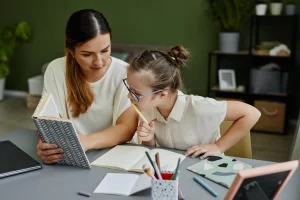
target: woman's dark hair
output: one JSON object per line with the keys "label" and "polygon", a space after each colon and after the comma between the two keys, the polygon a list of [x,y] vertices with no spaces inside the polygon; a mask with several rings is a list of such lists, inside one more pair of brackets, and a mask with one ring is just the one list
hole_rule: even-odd
{"label": "woman's dark hair", "polygon": [[95,10],[89,9],[83,9],[85,10],[80,10],[72,14],[69,19],[66,26],[66,38],[65,42],[66,56],[66,79],[68,94],[67,101],[72,110],[72,116],[77,118],[80,114],[85,113],[92,103],[94,99],[94,94],[86,81],[79,65],[73,55],[76,46],[80,45],[87,41],[94,38],[99,34],[105,34],[109,33],[111,38],[112,31],[106,19],[103,14]]}
{"label": "woman's dark hair", "polygon": [[85,42],[93,38],[99,34],[104,34],[108,33],[111,35],[112,31],[106,19],[103,15],[103,14],[95,10],[89,9],[85,9],[76,12],[71,15],[67,23],[66,28],[66,42],[65,44],[66,48],[73,50],[75,46]]}
{"label": "woman's dark hair", "polygon": [[179,68],[185,65],[185,61],[188,59],[189,53],[183,46],[179,45],[174,47],[166,53],[161,51],[151,50],[147,50],[145,51],[133,60],[130,66],[130,70],[138,72],[143,71],[150,71],[154,76],[153,80],[149,80],[149,83],[153,90],[154,91],[158,90],[169,89],[173,93],[177,91],[182,89],[182,81],[180,72]]}

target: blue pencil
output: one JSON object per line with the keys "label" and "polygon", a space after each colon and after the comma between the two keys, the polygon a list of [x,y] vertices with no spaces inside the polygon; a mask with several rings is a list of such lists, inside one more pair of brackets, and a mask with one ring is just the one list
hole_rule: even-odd
{"label": "blue pencil", "polygon": [[194,180],[198,183],[209,192],[213,195],[213,196],[218,197],[218,193],[216,192],[210,187],[200,179],[198,177],[194,176]]}

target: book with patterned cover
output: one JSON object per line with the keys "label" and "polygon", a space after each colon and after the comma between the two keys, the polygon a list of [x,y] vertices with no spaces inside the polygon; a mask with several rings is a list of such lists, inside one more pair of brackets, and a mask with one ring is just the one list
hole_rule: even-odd
{"label": "book with patterned cover", "polygon": [[193,165],[188,167],[187,169],[214,182],[215,182],[227,188],[230,188],[238,172],[242,170],[252,168],[252,166],[233,158],[226,156],[222,154],[220,154],[215,156],[210,156],[197,163]]}
{"label": "book with patterned cover", "polygon": [[55,103],[54,99],[51,94],[47,93],[42,96],[42,97],[32,117],[35,124],[40,134],[42,141],[48,143],[55,144],[64,150],[64,157],[58,163],[77,167],[86,168],[90,169],[91,167],[88,159],[79,140],[77,133],[71,120],[61,118]]}

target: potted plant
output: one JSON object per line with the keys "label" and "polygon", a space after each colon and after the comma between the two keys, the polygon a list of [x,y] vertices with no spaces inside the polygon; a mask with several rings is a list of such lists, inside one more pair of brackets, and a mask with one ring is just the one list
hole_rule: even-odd
{"label": "potted plant", "polygon": [[233,53],[237,52],[239,48],[239,44],[240,32],[242,26],[250,16],[251,16],[255,9],[255,0],[208,0],[209,8],[207,11],[212,20],[217,23],[220,29],[219,40],[220,38],[220,51],[228,53]]}
{"label": "potted plant", "polygon": [[20,22],[15,25],[17,26],[11,27],[4,27],[0,32],[0,100],[4,99],[3,98],[3,95],[5,83],[5,79],[9,72],[9,63],[10,59],[13,54],[15,49],[23,42],[28,40],[31,34],[31,28],[28,23],[29,22],[23,21]]}
{"label": "potted plant", "polygon": [[261,16],[267,15],[266,14],[268,3],[268,1],[266,0],[258,0],[256,4],[256,15]]}
{"label": "potted plant", "polygon": [[270,6],[270,10],[272,15],[280,15],[282,10],[282,4],[283,6],[282,0],[271,0]]}
{"label": "potted plant", "polygon": [[296,0],[285,0],[285,14],[288,15],[295,15],[296,13]]}

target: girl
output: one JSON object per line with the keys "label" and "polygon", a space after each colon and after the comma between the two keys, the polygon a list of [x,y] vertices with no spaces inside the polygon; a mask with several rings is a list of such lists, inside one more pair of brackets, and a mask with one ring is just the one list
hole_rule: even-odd
{"label": "girl", "polygon": [[[179,69],[184,65],[188,57],[188,53],[186,49],[181,46],[176,46],[170,50],[167,54],[160,51],[145,51],[133,60],[127,71],[127,79],[124,79],[124,83],[129,91],[128,95],[133,104],[137,105],[145,117],[151,123],[140,122],[136,133],[144,145],[181,149],[181,150],[187,150],[184,155],[194,157],[202,154],[201,159],[224,152],[245,136],[258,120],[260,116],[260,112],[255,108],[250,105],[241,102],[233,101],[219,101],[209,98],[184,94],[180,90],[182,86],[182,82]],[[219,125],[225,120],[230,121],[235,121],[223,137],[220,137]]]}

